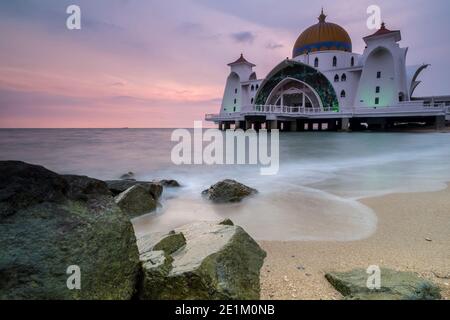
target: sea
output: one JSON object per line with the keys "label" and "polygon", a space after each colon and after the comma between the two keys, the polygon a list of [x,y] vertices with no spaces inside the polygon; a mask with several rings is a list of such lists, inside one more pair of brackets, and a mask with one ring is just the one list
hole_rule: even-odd
{"label": "sea", "polygon": [[[171,151],[177,143],[171,140],[173,129],[0,129],[0,160],[18,160],[41,165],[57,173],[84,175],[103,180],[113,180],[128,172],[133,172],[137,180],[175,179],[181,183],[182,188],[166,188],[157,211],[132,220],[137,236],[157,231],[169,231],[181,225],[200,220],[218,220],[229,218],[236,224],[241,226],[257,240],[278,241],[349,241],[367,238],[375,232],[377,225],[377,214],[361,203],[359,199],[393,193],[407,193],[443,190],[450,179],[450,133],[372,132],[339,133],[335,132],[280,133],[280,168],[276,175],[262,176],[258,165],[175,165],[171,158]],[[203,198],[200,192],[222,179],[234,179],[258,190],[258,194],[239,203],[229,204],[214,204]]]}

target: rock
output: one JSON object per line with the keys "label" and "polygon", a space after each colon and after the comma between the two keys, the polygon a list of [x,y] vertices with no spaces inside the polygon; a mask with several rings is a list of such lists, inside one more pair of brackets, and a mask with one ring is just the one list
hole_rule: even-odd
{"label": "rock", "polygon": [[338,291],[348,299],[365,300],[435,300],[441,298],[439,287],[430,282],[420,278],[416,274],[409,272],[401,272],[383,268],[381,271],[381,288],[378,290],[370,290],[367,286],[367,281],[369,277],[365,270],[359,269],[347,272],[335,273],[328,273],[324,276],[333,286]]}
{"label": "rock", "polygon": [[85,200],[99,195],[112,196],[112,194],[109,189],[105,182],[84,176],[64,175],[63,177],[68,183],[68,196],[74,199]]}
{"label": "rock", "polygon": [[160,180],[162,181],[158,181],[165,187],[181,187],[181,186],[178,181],[174,180]]}
{"label": "rock", "polygon": [[[129,220],[117,206],[105,185],[100,181],[86,177],[68,176],[61,176],[42,167],[19,162],[8,161],[0,163],[0,292],[0,300],[7,299],[131,299],[135,292],[137,278],[140,272],[140,262],[133,228]],[[66,285],[69,276],[66,272],[70,265],[79,265],[81,273],[81,290],[69,290]]]}
{"label": "rock", "polygon": [[171,233],[165,237],[158,243],[153,247],[153,250],[160,251],[160,250],[165,252],[169,255],[172,254],[183,247],[186,243],[186,240],[183,234],[184,233],[178,233],[172,232],[174,233]]}
{"label": "rock", "polygon": [[62,177],[40,166],[32,166],[23,162],[13,161],[2,161],[0,164],[0,219],[13,214],[20,210],[30,206],[45,202],[53,202],[62,201],[69,187],[67,181]]}
{"label": "rock", "polygon": [[149,213],[153,211],[157,208],[157,202],[150,192],[143,185],[137,184],[128,189],[115,197],[115,202],[121,209],[125,213],[131,218],[135,218],[135,217]]}
{"label": "rock", "polygon": [[249,196],[257,193],[257,190],[253,189],[242,184],[236,181],[227,179],[223,181],[219,182],[212,186],[208,189],[203,191],[202,194],[208,198],[208,199],[218,203],[238,202],[245,198]]}
{"label": "rock", "polygon": [[227,219],[224,220],[219,223],[219,224],[224,225],[226,225],[233,226],[234,224],[231,220],[227,218]]}
{"label": "rock", "polygon": [[134,176],[134,173],[133,172],[130,172],[126,173],[122,175],[121,175],[120,179],[125,180],[133,180]]}
{"label": "rock", "polygon": [[130,188],[136,185],[142,185],[152,196],[156,201],[161,197],[163,190],[163,185],[158,182],[146,182],[131,180],[113,180],[111,181],[105,181],[110,191],[116,196]]}
{"label": "rock", "polygon": [[[208,300],[251,299],[259,299],[260,293],[260,271],[266,254],[250,236],[241,227],[210,222],[199,222],[178,228],[173,232],[168,234],[156,233],[143,237],[138,240],[141,261],[143,265],[143,280],[139,295],[141,299],[195,300],[200,299]],[[168,239],[177,245],[171,246],[161,245]],[[185,239],[184,243],[180,234]]]}

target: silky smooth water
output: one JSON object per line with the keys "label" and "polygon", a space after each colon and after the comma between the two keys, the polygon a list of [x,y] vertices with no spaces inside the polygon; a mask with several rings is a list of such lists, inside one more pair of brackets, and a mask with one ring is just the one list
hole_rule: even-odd
{"label": "silky smooth water", "polygon": [[[137,179],[146,180],[167,178],[179,180],[184,187],[165,190],[158,212],[132,220],[138,235],[154,231],[168,231],[183,224],[199,220],[215,220],[229,217],[258,240],[334,240],[343,241],[359,239],[370,236],[376,228],[376,214],[359,202],[360,198],[396,192],[410,192],[442,190],[450,179],[450,133],[288,133],[280,135],[280,169],[278,174],[273,176],[260,176],[258,166],[212,166],[194,165],[174,166],[169,156],[175,143],[170,141],[171,129],[0,129],[0,160],[19,160],[42,165],[61,174],[80,174],[102,179],[116,179],[125,172],[134,171]],[[226,205],[214,205],[203,199],[200,193],[212,184],[224,178],[235,179],[259,190],[259,194],[241,203]]]}

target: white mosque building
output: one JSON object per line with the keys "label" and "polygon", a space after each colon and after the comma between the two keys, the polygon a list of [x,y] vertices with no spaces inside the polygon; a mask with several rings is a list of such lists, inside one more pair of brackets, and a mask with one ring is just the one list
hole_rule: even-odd
{"label": "white mosque building", "polygon": [[362,54],[352,52],[352,42],[350,36],[341,26],[327,21],[322,9],[318,23],[306,29],[298,38],[294,46],[292,57],[281,62],[263,79],[258,79],[253,69],[255,65],[246,60],[242,54],[236,61],[229,64],[230,70],[226,85],[220,113],[206,115],[206,120],[216,122],[222,130],[232,127],[245,129],[254,128],[280,129],[287,131],[318,130],[356,130],[366,128],[385,128],[406,123],[420,123],[433,124],[442,129],[450,118],[450,96],[415,98],[414,91],[420,83],[418,79],[420,74],[428,65],[407,66],[406,61],[408,49],[400,46],[401,34],[400,30],[389,30],[384,24],[374,33],[363,38],[367,46]]}

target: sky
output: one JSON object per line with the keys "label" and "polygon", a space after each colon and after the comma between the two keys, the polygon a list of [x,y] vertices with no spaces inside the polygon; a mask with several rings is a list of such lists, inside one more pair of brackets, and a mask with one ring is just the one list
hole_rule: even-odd
{"label": "sky", "polygon": [[[293,44],[303,30],[316,22],[322,6],[329,21],[337,23],[346,29],[352,38],[354,52],[362,53],[364,46],[363,37],[374,32],[366,27],[367,7],[373,4],[380,6],[383,20],[389,29],[401,30],[403,39],[401,45],[409,48],[407,64],[431,63],[421,76],[422,83],[415,92],[416,96],[450,94],[450,2],[446,0],[329,0],[314,1],[292,0],[40,0],[0,0],[0,128],[112,128],[116,127],[161,128],[192,127],[195,120],[203,120],[205,113],[218,113],[229,68],[227,64],[237,59],[242,52],[249,61],[258,65],[255,69],[259,78],[264,78],[281,60],[291,56]],[[81,30],[68,30],[66,26],[66,8],[73,3],[81,8]]]}

